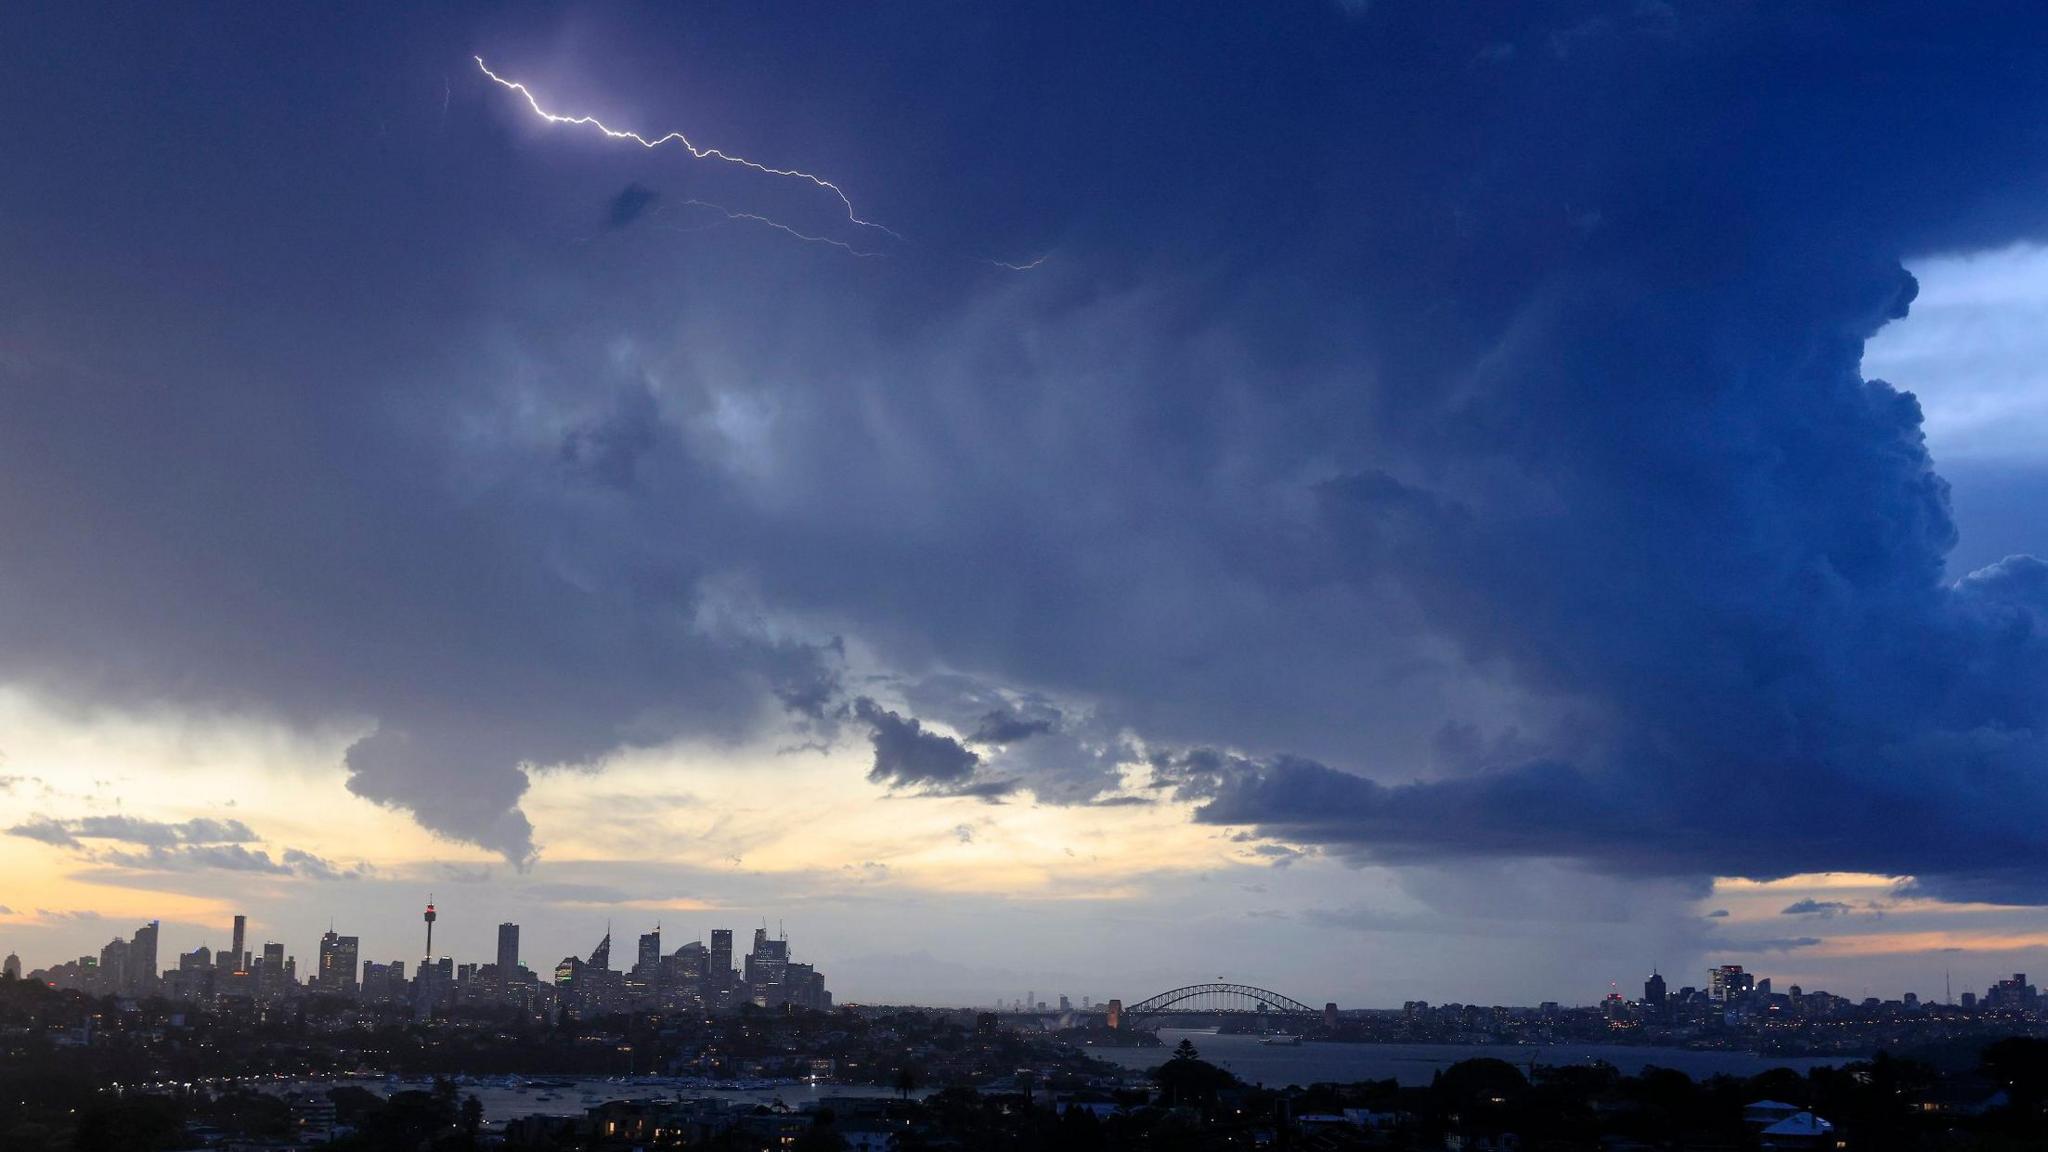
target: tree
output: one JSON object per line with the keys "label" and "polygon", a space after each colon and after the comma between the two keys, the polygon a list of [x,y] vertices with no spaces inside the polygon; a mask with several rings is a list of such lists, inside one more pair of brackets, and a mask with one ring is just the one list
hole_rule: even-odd
{"label": "tree", "polygon": [[894,1081],[894,1085],[899,1094],[899,1098],[907,1098],[909,1092],[917,1088],[918,1084],[915,1071],[910,1065],[906,1064],[898,1068]]}
{"label": "tree", "polygon": [[1175,1048],[1171,1059],[1182,1061],[1193,1061],[1199,1058],[1199,1051],[1189,1038],[1184,1037]]}
{"label": "tree", "polygon": [[830,1109],[821,1109],[815,1116],[810,1127],[798,1134],[793,1145],[793,1152],[843,1152],[847,1147],[846,1139],[836,1130],[836,1118]]}
{"label": "tree", "polygon": [[73,1148],[81,1152],[144,1152],[151,1149],[167,1149],[179,1146],[184,1129],[182,1103],[171,1098],[158,1096],[135,1096],[130,1098],[97,1099],[80,1111]]}
{"label": "tree", "polygon": [[1073,1152],[1095,1152],[1104,1146],[1103,1127],[1095,1113],[1086,1107],[1069,1106],[1061,1119],[1058,1130],[1058,1147]]}
{"label": "tree", "polygon": [[1152,1071],[1152,1078],[1159,1084],[1170,1104],[1203,1103],[1213,1101],[1219,1091],[1236,1086],[1238,1081],[1229,1071],[1192,1056],[1176,1052],[1173,1057]]}
{"label": "tree", "polygon": [[469,1148],[476,1148],[482,1121],[483,1107],[479,1098],[473,1094],[464,1098],[460,1108],[461,1125]]}
{"label": "tree", "polygon": [[1982,1050],[1980,1064],[1983,1073],[2007,1092],[2008,1102],[2004,1116],[2019,1130],[2039,1130],[2034,1127],[2048,1110],[2048,1039],[2013,1037],[1995,1042]]}
{"label": "tree", "polygon": [[1452,1110],[1516,1098],[1527,1090],[1528,1083],[1521,1071],[1504,1061],[1487,1056],[1458,1062],[1445,1069],[1434,1078],[1431,1090]]}

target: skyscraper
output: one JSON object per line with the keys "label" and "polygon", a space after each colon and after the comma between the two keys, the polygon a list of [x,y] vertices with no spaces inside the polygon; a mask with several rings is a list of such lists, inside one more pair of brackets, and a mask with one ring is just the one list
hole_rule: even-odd
{"label": "skyscraper", "polygon": [[357,991],[358,953],[358,938],[353,936],[339,936],[331,929],[321,937],[318,956],[318,967],[314,983],[321,989],[333,994],[352,995]]}
{"label": "skyscraper", "polygon": [[218,966],[223,967],[232,972],[245,972],[248,966],[248,956],[245,950],[246,916],[239,914],[233,917],[232,942],[232,954],[227,964]]}
{"label": "skyscraper", "polygon": [[626,980],[627,995],[641,1000],[658,999],[662,988],[662,959],[660,930],[658,925],[653,932],[640,935],[637,944],[636,960]]}
{"label": "skyscraper", "polygon": [[1667,986],[1665,980],[1654,969],[1652,975],[1645,982],[1643,999],[1644,1003],[1653,1007],[1661,1007],[1667,996]]}
{"label": "skyscraper", "polygon": [[510,987],[517,978],[520,930],[516,923],[507,922],[499,924],[497,940],[497,979],[500,992]]}
{"label": "skyscraper", "polygon": [[97,970],[98,986],[88,989],[102,994],[122,994],[128,990],[128,976],[131,947],[129,942],[117,937],[103,947],[99,956]]}
{"label": "skyscraper", "polygon": [[715,994],[729,987],[733,970],[733,939],[731,929],[714,929],[711,933],[707,993]]}
{"label": "skyscraper", "polygon": [[1724,965],[1709,970],[1708,979],[1709,996],[1717,1002],[1727,1002],[1743,999],[1754,990],[1754,978],[1740,965]]}
{"label": "skyscraper", "polygon": [[5,959],[4,963],[0,963],[0,976],[11,979],[20,979],[22,975],[22,963],[18,955],[10,952]]}
{"label": "skyscraper", "polygon": [[745,972],[743,978],[748,986],[748,992],[754,1002],[765,1006],[783,1003],[789,999],[786,975],[788,964],[788,943],[786,939],[771,939],[764,928],[756,930],[751,951],[745,959]]}
{"label": "skyscraper", "polygon": [[429,961],[433,960],[432,943],[433,926],[437,919],[437,914],[430,892],[430,899],[426,906],[423,917],[426,925],[426,943],[425,958]]}
{"label": "skyscraper", "polygon": [[128,971],[124,989],[134,995],[148,995],[156,989],[158,971],[157,966],[159,922],[153,920],[136,931],[128,950]]}
{"label": "skyscraper", "polygon": [[711,994],[707,986],[708,953],[702,942],[690,941],[662,960],[660,990],[664,1007],[702,1008]]}
{"label": "skyscraper", "polygon": [[279,999],[286,994],[286,975],[284,946],[277,942],[266,942],[256,972],[256,993],[259,998],[267,1001]]}

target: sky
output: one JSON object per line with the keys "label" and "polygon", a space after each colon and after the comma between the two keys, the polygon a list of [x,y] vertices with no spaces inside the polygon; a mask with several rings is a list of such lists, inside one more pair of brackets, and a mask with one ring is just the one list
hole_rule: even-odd
{"label": "sky", "polygon": [[984,1003],[1026,995],[1133,999],[1222,975],[1315,1003],[1591,1001],[1660,969],[1684,985],[1718,962],[1849,996],[1963,991],[2048,960],[2048,456],[2048,76],[2037,67],[2048,19],[2028,3],[1752,5],[1624,0],[1490,5],[1304,0],[1255,6],[684,4],[268,13],[250,5],[58,6],[11,16],[0,57],[0,223],[0,948],[46,965],[161,919],[165,953],[224,944],[233,914],[304,960],[331,922],[377,959],[416,959],[431,893],[438,950],[482,960],[509,919],[531,967],[660,925],[669,944],[779,923],[842,1000]]}

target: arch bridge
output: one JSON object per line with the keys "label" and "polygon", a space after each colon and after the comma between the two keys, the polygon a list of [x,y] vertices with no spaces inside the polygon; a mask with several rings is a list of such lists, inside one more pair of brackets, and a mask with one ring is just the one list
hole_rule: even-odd
{"label": "arch bridge", "polygon": [[1176,988],[1123,1008],[1122,1017],[1127,1020],[1177,1014],[1282,1016],[1321,1017],[1321,1011],[1279,993],[1248,985],[1228,983],[1207,983]]}

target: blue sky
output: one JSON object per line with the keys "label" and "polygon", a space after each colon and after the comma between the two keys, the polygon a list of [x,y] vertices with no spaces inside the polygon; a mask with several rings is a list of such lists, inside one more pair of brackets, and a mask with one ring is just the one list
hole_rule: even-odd
{"label": "blue sky", "polygon": [[[0,864],[0,941],[35,959],[92,948],[128,919],[163,914],[187,948],[239,909],[304,952],[330,913],[359,926],[368,955],[408,956],[424,892],[440,891],[451,940],[520,918],[537,967],[594,937],[608,914],[696,931],[780,917],[849,995],[1119,994],[1218,966],[1311,1000],[1594,999],[1609,980],[1734,958],[1820,986],[1929,991],[1934,972],[2040,967],[2048,853],[2048,566],[2041,563],[2041,333],[2048,300],[2039,14],[2024,4],[1784,6],[1765,11],[1653,0],[1466,6],[1386,1],[1174,8],[744,5],[312,13],[285,25],[249,8],[55,9],[24,20],[0,76],[0,184]],[[545,119],[477,61],[548,109],[719,156]]]}

